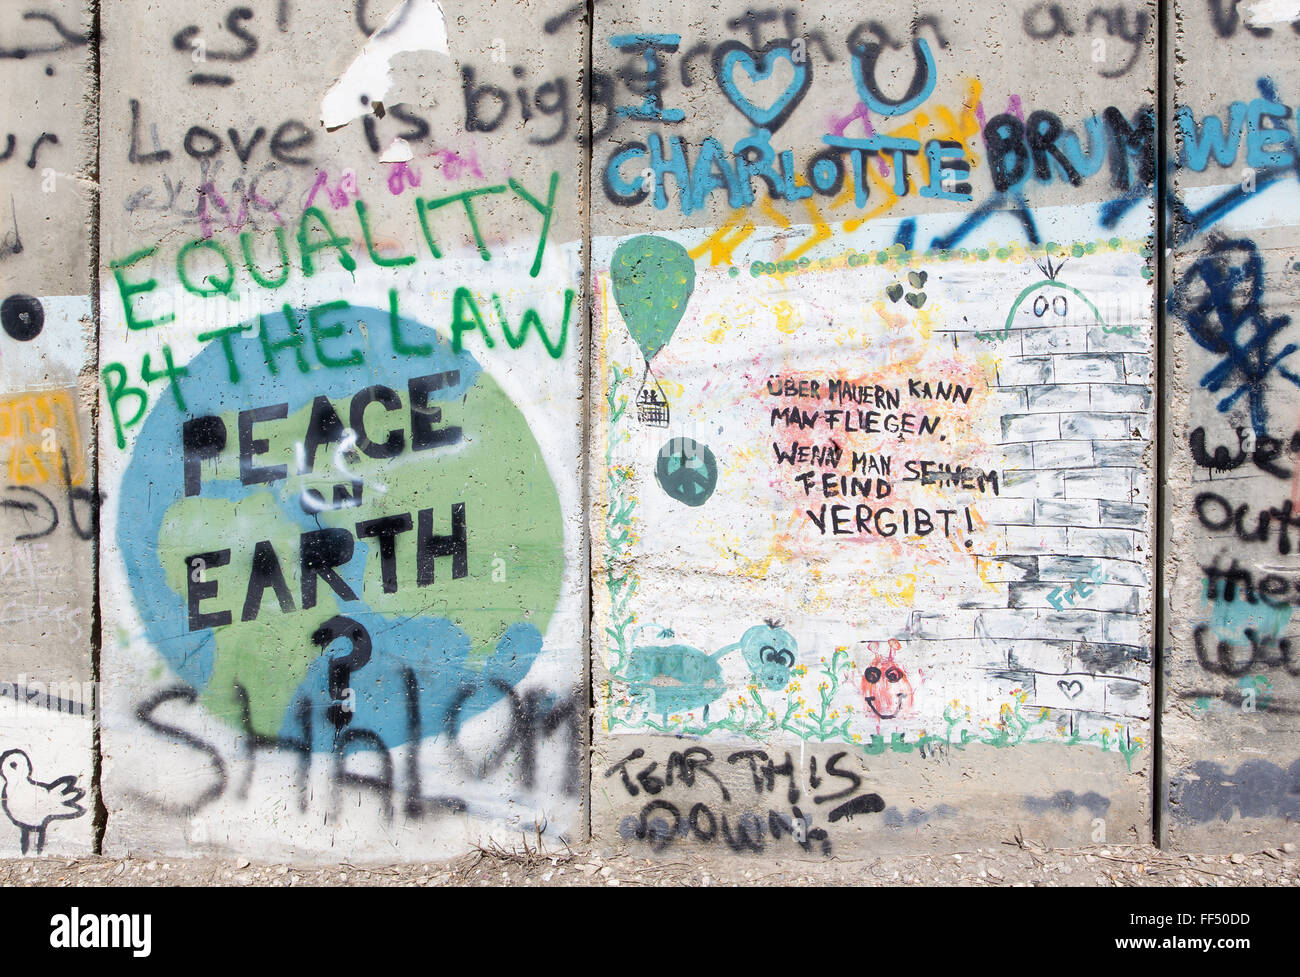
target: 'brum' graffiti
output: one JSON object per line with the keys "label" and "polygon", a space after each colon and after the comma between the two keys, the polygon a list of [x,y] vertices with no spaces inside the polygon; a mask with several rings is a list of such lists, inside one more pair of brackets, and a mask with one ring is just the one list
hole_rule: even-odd
{"label": "'brum' graffiti", "polygon": [[[405,702],[408,671],[421,680],[419,728],[441,729],[452,710],[460,722],[492,705],[522,679],[538,654],[556,602],[563,559],[558,499],[539,449],[522,416],[473,356],[420,324],[404,319],[392,330],[389,312],[341,306],[327,331],[336,350],[366,351],[336,370],[305,372],[295,367],[297,316],[263,318],[261,330],[283,330],[283,339],[252,333],[209,346],[188,364],[185,412],[170,397],[158,401],[140,429],[124,482],[118,540],[149,640],[212,713],[235,725],[244,706],[234,690],[245,689],[254,726],[296,735],[304,702],[317,719],[309,725],[312,750],[331,750],[345,726],[369,729],[391,746],[404,742],[411,729]],[[401,342],[424,347],[418,363],[396,352]],[[249,389],[258,391],[265,404],[246,404]],[[246,384],[225,383],[233,365]]]}
{"label": "'brum' graffiti", "polygon": [[[1075,187],[1107,168],[1110,187],[1125,195],[1102,215],[1104,226],[1112,225],[1155,178],[1155,110],[1147,105],[1129,113],[1112,104],[1071,128],[1054,112],[1041,108],[1025,116],[1015,98],[1013,110],[987,118],[975,85],[963,111],[978,113],[979,125],[950,124],[930,138],[921,138],[933,121],[921,111],[937,88],[940,72],[936,48],[916,32],[928,26],[940,51],[949,46],[933,17],[913,18],[911,39],[900,43],[878,20],[860,24],[847,33],[840,53],[821,30],[794,34],[797,13],[785,11],[786,36],[762,41],[761,16],[754,11],[729,26],[750,28],[748,43],[732,38],[713,46],[689,43],[678,34],[628,34],[610,38],[613,49],[646,60],[633,85],[631,68],[624,68],[628,87],[645,95],[642,104],[613,107],[602,137],[611,135],[617,122],[632,120],[678,129],[687,120],[683,109],[668,105],[668,65],[675,59],[688,86],[696,58],[705,59],[727,104],[753,128],[729,149],[712,135],[702,137],[693,156],[685,137],[653,129],[640,141],[620,136],[602,168],[605,197],[618,206],[634,206],[650,198],[656,210],[668,209],[672,179],[683,216],[703,209],[718,190],[732,209],[753,206],[764,188],[769,201],[790,203],[828,197],[836,207],[847,197],[862,211],[883,194],[886,207],[909,195],[958,204],[975,200],[972,176],[980,151],[986,152],[993,192],[979,209],[933,243],[951,248],[996,210],[1008,205],[1020,216],[1031,243],[1039,243],[1037,227],[1023,195],[1031,178],[1043,185],[1059,179]],[[859,106],[821,137],[821,148],[797,162],[794,149],[781,148],[773,138],[803,103],[816,78],[834,86],[833,74],[850,78]],[[1290,140],[1287,131],[1257,131],[1259,118],[1276,115],[1282,106],[1251,103],[1249,146],[1252,160],[1270,143]],[[911,58],[911,71],[903,91],[886,94],[881,63],[884,56]],[[1117,28],[1110,11],[1093,11],[1086,22],[1103,19],[1108,34],[1137,45],[1146,34],[1147,14],[1141,13],[1133,35],[1126,33],[1122,10]],[[846,136],[845,124],[861,117],[866,136]],[[888,133],[880,124],[912,120]],[[953,122],[951,109],[939,107],[936,113]],[[1130,57],[1120,74],[1134,65]],[[969,136],[982,135],[982,146]]]}

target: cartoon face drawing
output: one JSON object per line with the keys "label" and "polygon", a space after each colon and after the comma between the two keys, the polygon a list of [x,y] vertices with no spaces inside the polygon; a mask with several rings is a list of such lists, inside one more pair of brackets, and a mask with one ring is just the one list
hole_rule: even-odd
{"label": "cartoon face drawing", "polygon": [[1023,290],[1014,301],[1006,325],[1014,329],[1029,329],[1070,326],[1091,328],[1105,323],[1097,307],[1084,293],[1055,277],[1061,270],[1061,265],[1052,265],[1049,259],[1048,265],[1039,267],[1048,275],[1047,279],[1033,284]]}
{"label": "cartoon face drawing", "polygon": [[[1025,335],[1041,330],[1057,330],[1063,328],[1086,330],[1095,336],[1095,330],[1131,336],[1137,327],[1133,324],[1109,326],[1096,306],[1082,291],[1057,279],[1064,263],[1054,264],[1049,258],[1046,263],[1037,265],[1047,277],[1028,286],[1017,295],[1005,320],[999,328],[975,334],[979,340],[996,344],[1011,338],[1013,333]],[[1063,338],[1051,331],[1035,340],[1049,351]]]}
{"label": "cartoon face drawing", "polygon": [[895,661],[895,654],[901,647],[901,642],[891,638],[887,655],[878,654],[878,643],[872,642],[867,645],[874,654],[870,664],[864,671],[860,687],[868,707],[881,719],[892,719],[910,710],[913,704],[913,691],[905,670]]}
{"label": "cartoon face drawing", "polygon": [[745,632],[740,641],[742,656],[749,667],[755,682],[772,691],[783,689],[789,682],[796,661],[797,641],[775,621],[769,620],[763,624],[752,627]]}

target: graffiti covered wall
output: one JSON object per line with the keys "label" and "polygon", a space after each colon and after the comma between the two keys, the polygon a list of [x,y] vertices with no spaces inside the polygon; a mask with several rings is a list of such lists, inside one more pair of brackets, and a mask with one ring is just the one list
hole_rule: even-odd
{"label": "graffiti covered wall", "polygon": [[503,47],[464,24],[486,22],[492,4],[457,4],[455,20],[428,0],[378,9],[205,3],[155,18],[146,2],[120,3],[119,22],[152,24],[146,36],[104,46],[104,231],[101,471],[115,503],[103,520],[106,849],[285,851],[324,857],[341,851],[373,858],[460,852],[474,838],[526,832],[564,841],[585,833],[580,771],[585,732],[583,545],[580,522],[582,171],[578,146],[540,115],[510,127],[467,121],[460,88],[472,78],[513,78],[525,63],[553,90],[576,100],[583,25],[547,34],[542,3],[512,6],[524,30]]}
{"label": "graffiti covered wall", "polygon": [[[695,843],[746,851],[949,845],[951,838],[1008,838],[1018,826],[1061,844],[1149,837],[1153,364],[1153,34],[1112,39],[1106,59],[1066,37],[1090,18],[1087,8],[1065,14],[1055,41],[1031,5],[866,13],[838,9],[813,18],[800,4],[758,12],[726,4],[707,30],[678,6],[596,11],[597,66],[611,77],[658,68],[643,104],[614,110],[592,160],[605,192],[593,202],[593,317],[597,346],[594,510],[598,753],[592,772],[595,831],[652,849]],[[1051,76],[1026,76],[1015,61],[987,57],[989,35],[1052,60]]]}
{"label": "graffiti covered wall", "polygon": [[98,501],[95,465],[95,329],[91,305],[95,103],[84,94],[93,89],[92,14],[82,2],[5,5],[0,12],[0,79],[7,91],[25,93],[0,104],[0,333],[0,665],[0,809],[0,855],[83,854],[93,851],[95,747],[94,722],[94,555]]}
{"label": "graffiti covered wall", "polygon": [[1166,460],[1169,479],[1166,670],[1164,791],[1166,842],[1185,849],[1220,849],[1268,840],[1295,823],[1300,769],[1296,715],[1300,700],[1300,667],[1293,661],[1291,613],[1296,597],[1297,559],[1291,537],[1295,522],[1300,383],[1294,365],[1297,270],[1295,91],[1300,82],[1293,59],[1300,29],[1280,12],[1249,8],[1226,12],[1213,5],[1178,3],[1178,58],[1173,67],[1169,264],[1166,331],[1172,354],[1167,379],[1170,406]]}
{"label": "graffiti covered wall", "polygon": [[1156,840],[1191,850],[1293,832],[1296,752],[1289,617],[1296,443],[1293,52],[1300,30],[1281,6],[1211,0],[858,6],[471,0],[201,0],[164,9],[145,0],[32,0],[0,11],[0,73],[23,97],[0,108],[0,583],[0,848],[14,854],[145,851],[393,861],[455,855],[480,839],[582,841],[651,854],[693,849],[817,858],[1025,837],[1059,846]]}

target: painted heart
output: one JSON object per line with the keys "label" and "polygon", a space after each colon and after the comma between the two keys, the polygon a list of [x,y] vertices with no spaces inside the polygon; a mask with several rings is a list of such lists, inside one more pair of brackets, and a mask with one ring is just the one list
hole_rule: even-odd
{"label": "painted heart", "polygon": [[[796,58],[790,40],[771,41],[759,51],[754,51],[737,41],[725,42],[714,49],[713,61],[715,75],[724,94],[733,105],[754,125],[775,132],[788,118],[801,101],[809,88],[812,77],[810,62],[805,58]],[[773,102],[765,107],[757,104],[741,91],[737,83],[737,69],[743,70],[750,83],[759,83],[770,79],[779,61],[787,61],[793,69],[791,81]]]}
{"label": "painted heart", "polygon": [[927,296],[923,291],[919,293],[911,293],[907,294],[906,299],[907,303],[916,309],[920,309],[925,303]]}
{"label": "painted heart", "polygon": [[888,286],[885,290],[887,295],[892,302],[896,303],[902,298],[903,292],[903,285],[895,283]]}
{"label": "painted heart", "polygon": [[908,275],[908,279],[911,285],[916,288],[922,288],[928,279],[928,273],[924,271],[911,271]]}
{"label": "painted heart", "polygon": [[1073,700],[1077,698],[1083,691],[1083,683],[1079,680],[1059,680],[1057,683],[1058,688],[1068,699]]}

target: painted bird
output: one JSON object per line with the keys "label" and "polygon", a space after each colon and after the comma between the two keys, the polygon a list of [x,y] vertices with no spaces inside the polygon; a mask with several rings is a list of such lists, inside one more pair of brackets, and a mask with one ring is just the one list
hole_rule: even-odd
{"label": "painted bird", "polygon": [[85,794],[84,790],[76,787],[76,777],[71,775],[62,777],[48,783],[36,782],[32,776],[32,764],[26,753],[14,748],[0,755],[0,776],[4,781],[3,791],[0,795],[0,804],[8,817],[21,831],[20,842],[22,855],[27,853],[34,832],[37,854],[43,851],[46,828],[52,820],[77,818],[85,813],[85,808],[77,803]]}

